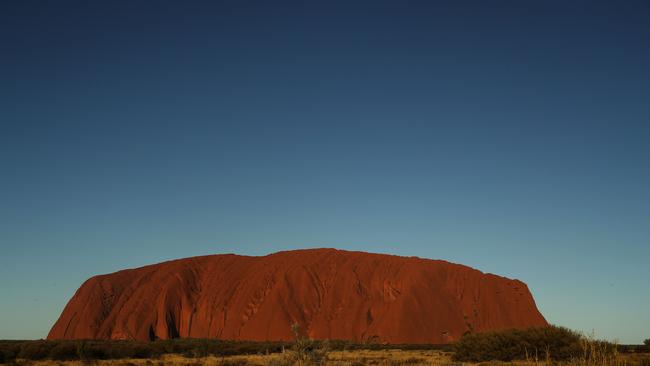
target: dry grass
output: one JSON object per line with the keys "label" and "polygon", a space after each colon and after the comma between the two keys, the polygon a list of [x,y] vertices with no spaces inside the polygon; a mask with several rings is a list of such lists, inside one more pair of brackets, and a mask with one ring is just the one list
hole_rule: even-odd
{"label": "dry grass", "polygon": [[[438,351],[420,351],[382,350],[378,351],[372,350],[357,350],[353,351],[333,351],[328,353],[326,366],[359,366],[363,365],[394,366],[443,365],[452,364],[450,354]],[[158,359],[95,360],[91,365],[102,366],[114,366],[118,365],[139,366],[148,366],[169,365],[173,366],[190,365],[225,366],[253,366],[286,365],[286,354],[270,354],[268,355],[248,355],[221,357],[188,358],[180,355],[165,355]],[[80,361],[62,361],[45,360],[41,361],[17,361],[22,365],[45,366],[80,366],[85,364]]]}
{"label": "dry grass", "polygon": [[450,354],[439,351],[424,351],[410,350],[406,351],[398,350],[383,350],[379,351],[369,350],[356,350],[354,351],[343,351],[331,352],[328,356],[328,365],[337,366],[378,365],[382,366],[403,365],[443,365],[451,363],[451,359]]}
{"label": "dry grass", "polygon": [[[353,351],[333,351],[328,353],[325,366],[457,366],[464,365],[487,366],[650,366],[650,354],[620,354],[591,360],[581,359],[561,363],[543,359],[525,361],[468,363],[453,362],[451,358],[452,353],[439,351],[397,350],[357,350]],[[197,366],[201,365],[214,366],[288,366],[286,354],[271,354],[267,355],[248,355],[221,357],[188,358],[180,355],[165,355],[156,359],[99,360],[84,364],[80,361],[17,361],[18,365],[49,366],[83,366],[87,365],[104,366],[161,366],[165,365],[178,366]]]}

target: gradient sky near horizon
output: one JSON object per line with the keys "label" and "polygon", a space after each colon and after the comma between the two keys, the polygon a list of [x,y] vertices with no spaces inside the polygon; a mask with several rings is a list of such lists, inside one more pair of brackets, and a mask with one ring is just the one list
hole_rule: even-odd
{"label": "gradient sky near horizon", "polygon": [[90,276],[181,257],[228,252],[255,255],[296,248],[327,247],[443,259],[526,281],[547,321],[625,343],[639,343],[650,336],[650,1],[303,1],[297,2],[211,1],[15,1],[0,1],[0,338],[43,339],[78,286]]}

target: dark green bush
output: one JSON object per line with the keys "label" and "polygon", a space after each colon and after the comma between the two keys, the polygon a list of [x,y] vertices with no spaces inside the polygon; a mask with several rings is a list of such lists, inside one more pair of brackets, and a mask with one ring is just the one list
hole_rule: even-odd
{"label": "dark green bush", "polygon": [[15,355],[13,358],[7,351],[4,350],[0,350],[0,364],[3,364],[15,359]]}
{"label": "dark green bush", "polygon": [[494,332],[468,334],[462,337],[454,346],[454,353],[453,357],[455,361],[473,362],[494,361],[492,360],[505,361],[532,359],[538,358],[542,359],[549,358],[555,360],[567,360],[580,356],[582,352],[581,341],[581,336],[577,333],[566,328],[554,326],[533,328],[523,330],[509,330]]}
{"label": "dark green bush", "polygon": [[29,342],[22,345],[20,350],[16,357],[16,358],[32,360],[40,360],[45,359],[49,357],[50,351],[56,344],[56,343],[45,341],[40,340],[38,341]]}
{"label": "dark green bush", "polygon": [[50,351],[48,357],[53,360],[61,360],[59,361],[68,360],[73,360],[78,359],[77,344],[72,342],[63,342],[55,345]]}
{"label": "dark green bush", "polygon": [[0,364],[5,363],[9,363],[14,361],[20,351],[20,343],[16,342],[8,341],[0,342]]}

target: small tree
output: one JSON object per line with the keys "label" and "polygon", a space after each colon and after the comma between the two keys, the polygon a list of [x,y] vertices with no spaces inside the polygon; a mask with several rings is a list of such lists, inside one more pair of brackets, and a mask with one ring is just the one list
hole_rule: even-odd
{"label": "small tree", "polygon": [[293,334],[294,332],[295,341],[293,347],[293,357],[297,366],[320,366],[325,364],[327,358],[328,346],[327,341],[321,342],[320,345],[315,341],[308,337],[301,334],[299,323],[294,323],[291,327]]}
{"label": "small tree", "polygon": [[646,352],[650,352],[650,337],[649,339],[645,339],[644,342],[645,350]]}

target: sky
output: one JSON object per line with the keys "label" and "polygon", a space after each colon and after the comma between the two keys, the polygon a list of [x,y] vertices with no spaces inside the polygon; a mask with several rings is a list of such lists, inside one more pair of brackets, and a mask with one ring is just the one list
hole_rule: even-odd
{"label": "sky", "polygon": [[650,33],[650,1],[301,1],[297,2],[213,1],[11,1],[0,1],[0,339],[43,339],[75,291],[87,277],[177,258],[218,253],[257,255],[298,248],[327,247],[448,260],[526,282],[547,321],[631,345],[650,337]]}

